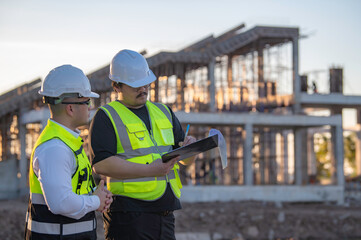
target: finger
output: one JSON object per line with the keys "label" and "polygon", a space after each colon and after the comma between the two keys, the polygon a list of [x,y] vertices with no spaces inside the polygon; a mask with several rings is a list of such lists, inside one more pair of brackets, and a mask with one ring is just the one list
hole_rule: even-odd
{"label": "finger", "polygon": [[187,145],[191,143],[191,139],[193,139],[189,136],[188,135],[184,141],[183,145]]}
{"label": "finger", "polygon": [[181,147],[182,147],[184,142],[180,142],[177,144]]}
{"label": "finger", "polygon": [[185,140],[185,143],[183,143],[187,145],[192,143],[195,142],[195,138],[191,136],[187,136]]}
{"label": "finger", "polygon": [[100,190],[104,190],[104,180],[102,180],[100,181],[98,187],[99,185]]}

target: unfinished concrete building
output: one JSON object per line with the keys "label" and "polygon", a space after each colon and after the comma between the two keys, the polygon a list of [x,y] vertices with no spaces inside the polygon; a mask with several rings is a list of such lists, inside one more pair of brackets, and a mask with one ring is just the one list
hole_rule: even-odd
{"label": "unfinished concrete building", "polygon": [[[342,68],[330,69],[329,90],[320,95],[314,91],[310,94],[307,75],[299,76],[299,49],[298,44],[300,37],[299,28],[257,26],[247,30],[243,24],[216,37],[211,35],[176,52],[163,52],[147,57],[150,67],[158,78],[151,86],[149,100],[165,103],[174,110],[181,123],[191,125],[190,133],[197,138],[206,137],[210,128],[216,128],[222,132],[227,142],[229,167],[222,170],[217,150],[213,150],[201,155],[194,165],[181,169],[184,186],[182,200],[187,201],[267,200],[274,201],[336,201],[342,204],[344,197],[344,165],[342,115],[342,108],[353,108],[359,110],[361,106],[361,96],[347,96],[343,94],[342,84]],[[43,105],[37,92],[40,86],[40,78],[2,95],[0,99],[1,134],[0,139],[0,175],[2,179],[0,187],[0,198],[15,196],[27,192],[27,173],[31,149],[49,115],[47,107]],[[328,184],[315,183],[312,179],[315,174],[316,160],[314,146],[314,133],[330,131],[332,146],[330,150],[332,161],[332,176]],[[109,65],[88,75],[94,91],[100,93],[100,99],[95,99],[93,112],[100,106],[116,99],[116,95],[111,88],[111,83],[108,78]],[[361,174],[360,139],[360,131],[358,131],[357,160],[357,173]],[[327,117],[317,115],[317,109],[328,109]],[[83,137],[87,137],[87,128],[84,128]]]}

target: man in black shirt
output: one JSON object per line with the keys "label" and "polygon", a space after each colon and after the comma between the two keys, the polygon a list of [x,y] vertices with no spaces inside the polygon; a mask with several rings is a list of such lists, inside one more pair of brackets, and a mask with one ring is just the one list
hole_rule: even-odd
{"label": "man in black shirt", "polygon": [[[143,56],[136,52],[128,50],[122,50],[114,57],[110,66],[110,73],[109,77],[113,82],[113,89],[119,93],[119,100],[109,103],[98,110],[91,124],[90,131],[91,153],[93,167],[96,173],[108,176],[108,187],[115,197],[109,211],[103,214],[106,239],[175,239],[174,228],[174,218],[173,211],[182,208],[179,200],[181,184],[178,173],[179,167],[177,163],[179,156],[164,164],[161,159],[161,154],[178,147],[182,144],[186,145],[195,142],[195,138],[190,136],[185,137],[182,127],[171,109],[161,103],[152,103],[147,100],[149,84],[156,79]],[[184,159],[181,164],[191,164],[195,158]]]}

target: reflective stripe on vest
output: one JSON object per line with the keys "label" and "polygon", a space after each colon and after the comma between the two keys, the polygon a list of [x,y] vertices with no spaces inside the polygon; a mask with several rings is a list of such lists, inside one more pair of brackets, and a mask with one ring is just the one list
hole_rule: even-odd
{"label": "reflective stripe on vest", "polygon": [[[117,101],[115,101],[101,107],[111,121],[117,138],[117,152],[120,157],[131,162],[146,164],[150,163],[161,157],[161,155],[172,150],[172,146],[174,143],[172,116],[169,110],[165,105],[157,103],[151,103],[147,101],[146,106],[148,111],[151,128],[151,134],[147,129],[143,121],[135,114],[121,103]],[[107,178],[108,182],[108,189],[116,195],[121,195],[144,200],[155,200],[163,195],[161,188],[165,190],[166,184],[169,181],[176,196],[180,198],[180,189],[182,185],[180,181],[178,172],[179,166],[176,164],[169,174],[163,177],[152,177],[122,180],[118,179]]]}
{"label": "reflective stripe on vest", "polygon": [[[42,234],[61,235],[65,235],[78,234],[80,233],[93,231],[96,227],[96,219],[80,222],[66,224],[48,223],[35,221],[30,218],[28,218],[27,223],[27,229],[33,232],[39,233]],[[62,233],[61,230],[61,226],[62,228]]]}
{"label": "reflective stripe on vest", "polygon": [[158,146],[156,147],[154,146],[147,148],[141,148],[134,150],[130,150],[125,152],[121,154],[121,156],[127,159],[135,157],[142,155],[146,155],[151,154],[158,151],[164,152],[168,152],[170,151],[169,146]]}
{"label": "reflective stripe on vest", "polygon": [[[47,205],[44,197],[43,194],[31,193],[30,194],[30,199],[32,204],[45,205]],[[85,195],[90,195],[88,194],[82,194]]]}
{"label": "reflective stripe on vest", "polygon": [[[110,182],[142,182],[158,180],[159,181],[166,180],[166,176],[162,176],[160,177],[147,177],[141,178],[129,179],[121,180],[112,178],[111,177]],[[172,171],[168,174],[167,175],[169,180],[172,179],[176,179],[174,171]]]}

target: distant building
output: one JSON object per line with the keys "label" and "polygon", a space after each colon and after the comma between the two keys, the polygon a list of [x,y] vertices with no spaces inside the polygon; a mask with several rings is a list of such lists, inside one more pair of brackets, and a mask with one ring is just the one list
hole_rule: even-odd
{"label": "distant building", "polygon": [[[182,124],[191,124],[191,134],[199,138],[205,137],[211,127],[219,129],[224,135],[228,146],[229,167],[222,171],[217,151],[211,151],[202,155],[192,167],[182,169],[184,185],[183,201],[244,200],[300,201],[332,201],[343,202],[344,190],[342,108],[361,108],[361,96],[347,96],[342,93],[342,69],[334,68],[330,70],[329,91],[321,94],[308,94],[307,76],[299,76],[299,28],[257,26],[246,31],[243,24],[216,37],[211,35],[177,52],[161,52],[147,59],[152,70],[159,79],[151,85],[150,100],[162,102],[172,107]],[[0,185],[0,198],[24,194],[27,190],[27,171],[32,147],[46,121],[49,113],[42,103],[37,92],[40,86],[40,78],[0,96],[0,115],[1,119],[0,136],[0,178],[4,178]],[[332,175],[329,185],[325,186],[315,182],[316,160],[314,149],[314,133],[330,131],[332,147],[329,154],[332,159]],[[109,65],[88,75],[91,81],[92,89],[100,94],[100,99],[95,99],[93,112],[99,106],[116,99],[109,78]],[[357,172],[361,174],[360,138],[357,144]],[[320,109],[327,109],[329,113],[326,117],[314,114]],[[85,127],[84,138],[88,134]]]}

